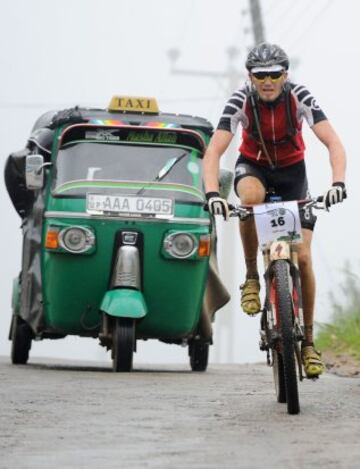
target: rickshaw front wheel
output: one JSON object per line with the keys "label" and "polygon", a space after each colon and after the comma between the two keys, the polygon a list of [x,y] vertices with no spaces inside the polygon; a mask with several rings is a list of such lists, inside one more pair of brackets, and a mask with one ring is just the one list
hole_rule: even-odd
{"label": "rickshaw front wheel", "polygon": [[190,364],[192,371],[196,371],[201,372],[206,371],[208,365],[209,349],[209,342],[199,339],[193,339],[189,344],[189,348]]}
{"label": "rickshaw front wheel", "polygon": [[18,316],[19,315],[14,314],[12,319],[11,334],[11,339],[12,343],[11,350],[11,360],[13,364],[26,364],[29,358],[29,352],[30,352],[33,335],[32,331],[29,325]]}
{"label": "rickshaw front wheel", "polygon": [[129,372],[132,370],[133,360],[133,355],[135,348],[135,320],[131,318],[116,318],[114,323],[112,351],[113,363],[113,372]]}

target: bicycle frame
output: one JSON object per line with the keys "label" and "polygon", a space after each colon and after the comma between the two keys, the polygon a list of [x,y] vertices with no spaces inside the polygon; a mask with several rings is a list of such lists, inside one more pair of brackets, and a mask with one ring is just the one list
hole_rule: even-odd
{"label": "bicycle frame", "polygon": [[[273,367],[276,392],[278,402],[287,403],[288,414],[297,414],[300,410],[297,383],[297,374],[301,382],[304,378],[302,367],[300,344],[304,337],[304,322],[300,275],[297,249],[293,237],[286,240],[272,240],[267,245],[262,247],[262,251],[264,266],[264,277],[266,288],[266,294],[260,322],[260,349],[267,352],[267,362],[269,366]],[[249,215],[256,216],[251,206],[231,207],[231,216],[236,216],[245,220]],[[297,201],[304,209],[311,206],[317,208],[324,208],[316,204],[323,199],[319,198],[306,201]]]}
{"label": "bicycle frame", "polygon": [[272,270],[274,263],[280,260],[285,260],[289,266],[289,291],[291,292],[293,317],[296,329],[296,340],[303,340],[303,334],[304,322],[302,300],[300,275],[298,263],[298,255],[294,243],[283,241],[275,241],[270,245],[268,249],[262,251],[264,266],[264,277],[266,285],[266,296],[264,305],[264,309],[268,311],[267,323],[270,328],[276,327],[280,321],[277,305],[277,300],[275,284]]}
{"label": "bicycle frame", "polygon": [[[296,414],[300,411],[297,384],[296,367],[300,381],[304,380],[303,376],[300,345],[304,337],[304,324],[301,289],[301,285],[297,251],[293,243],[282,241],[274,241],[268,249],[262,251],[265,271],[264,275],[266,286],[266,296],[261,318],[260,337],[260,349],[267,352],[267,364],[273,368],[275,387],[278,402],[287,402],[289,414]],[[277,264],[286,262],[287,279],[288,283],[284,290],[289,293],[292,305],[288,309],[287,315],[291,325],[291,352],[284,351],[284,333],[281,314],[284,314],[279,305],[279,294],[276,275]],[[285,375],[284,368],[285,357],[292,360],[295,353],[297,367],[295,361],[289,365]],[[293,356],[288,357],[289,353]]]}

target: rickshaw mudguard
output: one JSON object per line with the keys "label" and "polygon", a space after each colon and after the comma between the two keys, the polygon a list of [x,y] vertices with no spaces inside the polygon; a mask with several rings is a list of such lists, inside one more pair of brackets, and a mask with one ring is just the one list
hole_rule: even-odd
{"label": "rickshaw mudguard", "polygon": [[122,317],[138,319],[144,317],[147,313],[147,307],[142,292],[132,289],[124,288],[120,288],[107,291],[104,296],[101,304],[100,309],[109,315],[115,317]]}

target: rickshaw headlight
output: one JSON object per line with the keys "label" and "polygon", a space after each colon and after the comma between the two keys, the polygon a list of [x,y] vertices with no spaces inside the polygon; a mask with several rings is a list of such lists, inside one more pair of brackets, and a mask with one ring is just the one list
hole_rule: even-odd
{"label": "rickshaw headlight", "polygon": [[59,236],[59,243],[62,248],[69,252],[74,253],[83,253],[89,250],[94,246],[95,242],[95,236],[93,232],[87,228],[83,227],[72,227],[66,228],[60,231]]}
{"label": "rickshaw headlight", "polygon": [[173,233],[166,237],[164,241],[164,248],[167,253],[173,257],[177,258],[182,259],[188,258],[193,255],[197,248],[198,243],[196,237],[188,233]]}

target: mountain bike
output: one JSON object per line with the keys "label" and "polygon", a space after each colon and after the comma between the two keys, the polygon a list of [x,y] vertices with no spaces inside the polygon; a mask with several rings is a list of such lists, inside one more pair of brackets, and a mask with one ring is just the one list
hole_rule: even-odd
{"label": "mountain bike", "polygon": [[258,205],[248,206],[240,205],[231,207],[230,216],[242,220],[254,215],[257,235],[264,262],[265,300],[261,311],[260,330],[260,349],[267,353],[267,364],[273,368],[273,372],[277,401],[281,403],[287,403],[287,410],[289,414],[298,414],[300,410],[298,387],[298,376],[301,382],[304,377],[301,356],[301,342],[304,337],[304,324],[300,276],[296,246],[302,240],[299,210],[320,209],[325,209],[322,203],[323,197],[313,199],[286,202],[274,201]]}

